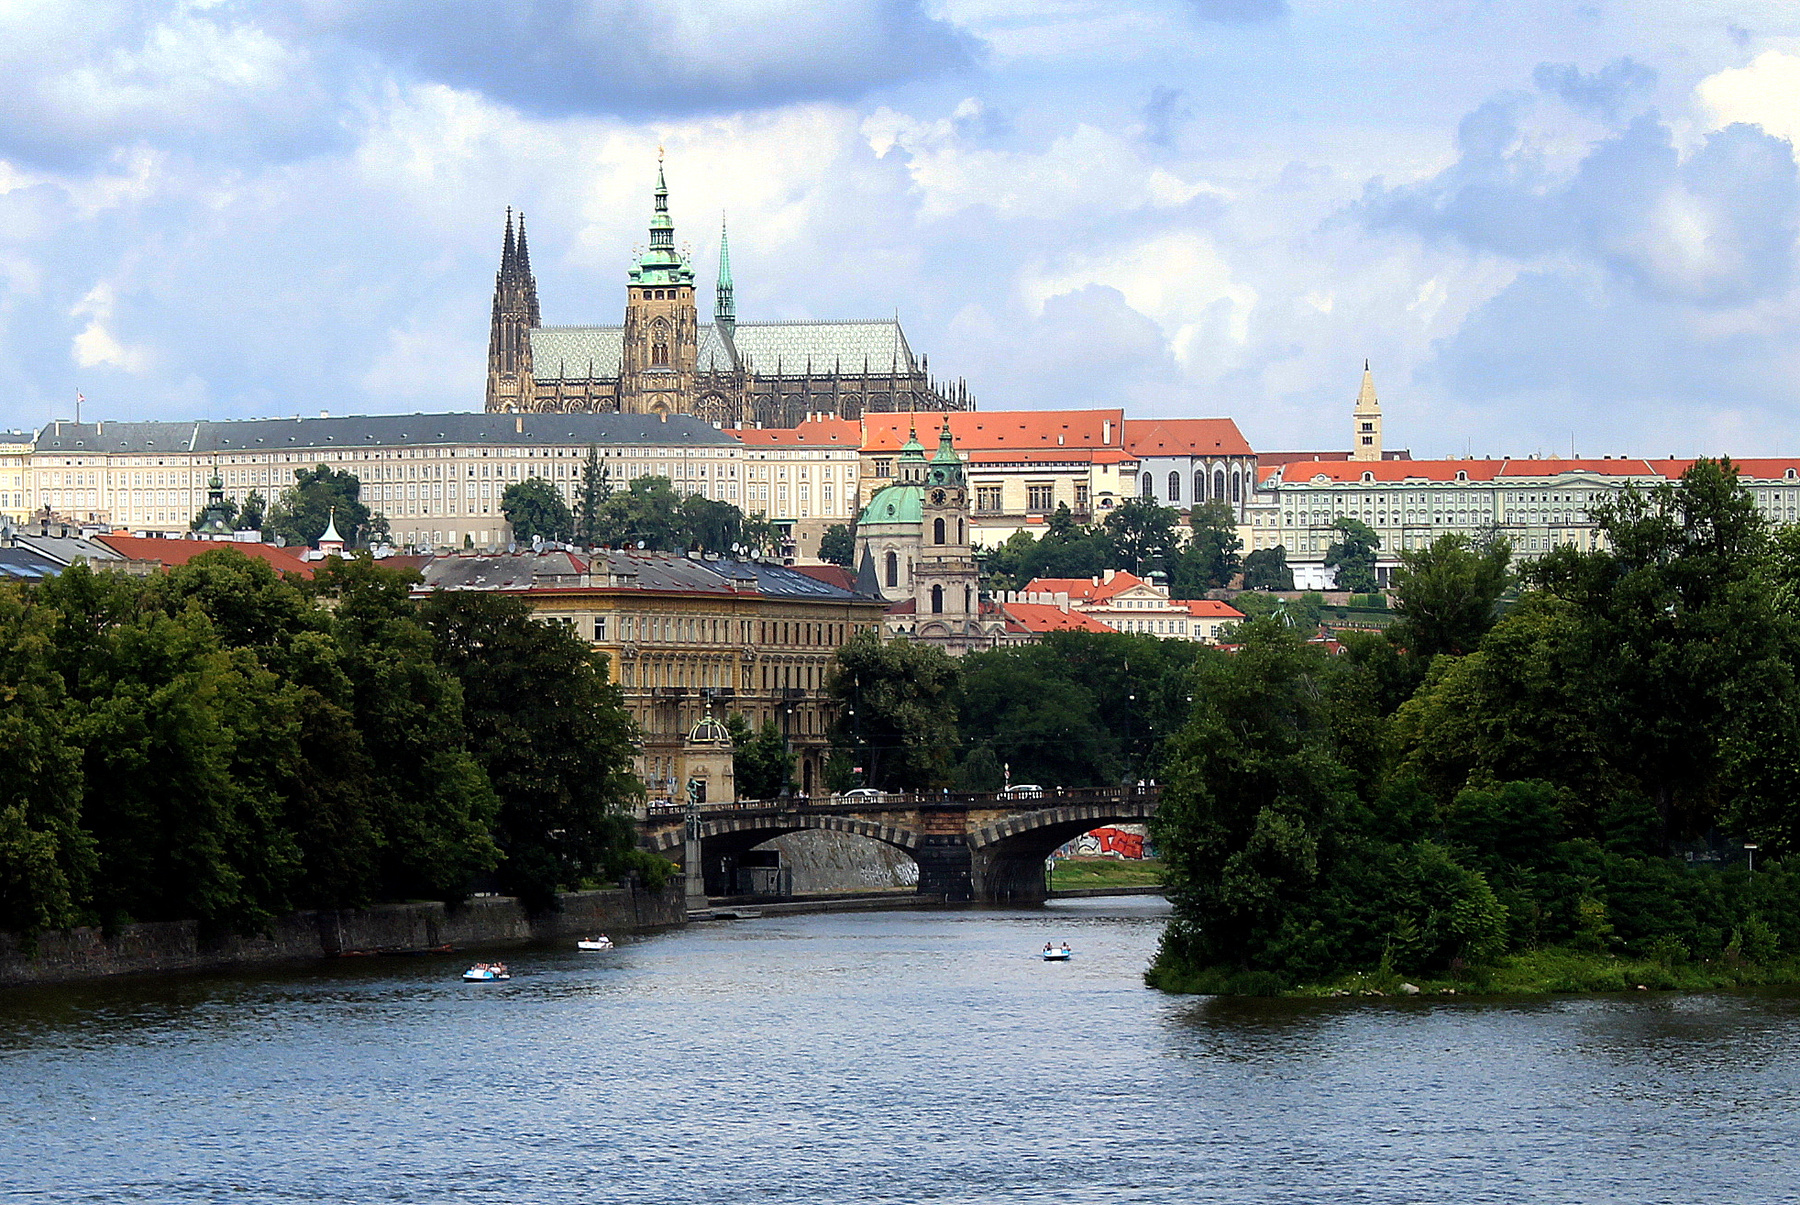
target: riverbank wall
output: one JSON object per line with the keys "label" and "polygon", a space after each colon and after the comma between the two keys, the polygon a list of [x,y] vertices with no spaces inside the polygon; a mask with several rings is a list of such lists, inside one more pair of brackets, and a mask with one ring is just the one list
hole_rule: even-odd
{"label": "riverbank wall", "polygon": [[359,910],[298,912],[278,919],[264,935],[209,935],[194,921],[132,924],[109,936],[96,927],[40,933],[31,953],[16,935],[0,933],[0,987],[60,983],[137,973],[208,970],[302,962],[330,957],[429,950],[445,946],[496,946],[603,931],[618,933],[682,925],[687,919],[682,879],[675,875],[660,894],[637,887],[562,894],[560,911],[532,914],[511,897],[477,897],[451,908],[440,902],[389,904]]}

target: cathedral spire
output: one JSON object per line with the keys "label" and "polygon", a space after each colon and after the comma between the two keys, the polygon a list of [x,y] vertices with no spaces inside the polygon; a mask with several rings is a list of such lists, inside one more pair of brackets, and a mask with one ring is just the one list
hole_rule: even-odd
{"label": "cathedral spire", "polygon": [[1369,364],[1365,359],[1365,367],[1353,417],[1354,428],[1351,459],[1375,461],[1383,460],[1381,412]]}
{"label": "cathedral spire", "polygon": [[735,332],[735,308],[726,223],[722,214],[719,269],[717,280],[714,319],[715,323],[728,337]]}
{"label": "cathedral spire", "polygon": [[664,174],[662,153],[659,147],[656,189],[654,195],[653,213],[649,225],[649,244],[639,263],[629,274],[633,283],[655,285],[693,283],[693,271],[675,247],[672,220],[668,210],[668,190]]}
{"label": "cathedral spire", "polygon": [[509,276],[514,264],[516,252],[513,223],[513,214],[512,209],[509,205],[506,209],[505,229],[500,275],[503,279]]}

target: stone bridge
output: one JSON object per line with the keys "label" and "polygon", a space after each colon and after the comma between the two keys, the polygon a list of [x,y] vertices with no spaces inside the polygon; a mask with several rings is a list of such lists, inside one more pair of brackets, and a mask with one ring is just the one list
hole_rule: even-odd
{"label": "stone bridge", "polygon": [[[1160,793],[1157,786],[1049,791],[1040,796],[993,794],[889,794],[879,798],[743,802],[705,807],[693,818],[681,806],[652,806],[641,820],[643,846],[692,868],[696,860],[703,869],[707,894],[729,894],[729,872],[751,848],[784,834],[813,828],[861,835],[903,851],[919,865],[919,893],[961,901],[1033,901],[1045,898],[1044,861],[1055,849],[1080,834],[1113,823],[1141,823],[1154,814]],[[701,876],[689,874],[690,897],[698,899]]]}

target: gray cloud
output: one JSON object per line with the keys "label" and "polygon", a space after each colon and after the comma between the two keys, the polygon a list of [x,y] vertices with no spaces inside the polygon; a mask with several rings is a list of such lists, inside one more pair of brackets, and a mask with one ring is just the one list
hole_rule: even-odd
{"label": "gray cloud", "polygon": [[296,11],[296,19],[311,32],[334,36],[418,77],[470,89],[533,114],[604,113],[633,115],[708,112],[816,99],[855,97],[879,86],[971,68],[979,49],[969,36],[926,14],[919,0],[820,0],[804,5],[768,5],[749,0],[533,0],[499,5],[471,0],[319,0]]}
{"label": "gray cloud", "polygon": [[1655,70],[1627,56],[1615,60],[1593,73],[1584,73],[1574,64],[1540,63],[1533,72],[1533,81],[1541,90],[1556,95],[1572,107],[1593,113],[1609,121],[1616,121],[1622,110],[1640,95],[1654,89],[1659,76]]}
{"label": "gray cloud", "polygon": [[1154,87],[1143,111],[1146,140],[1154,145],[1169,148],[1175,144],[1179,128],[1191,118],[1193,109],[1185,103],[1182,89],[1158,85]]}
{"label": "gray cloud", "polygon": [[1373,227],[1411,229],[1433,240],[1458,242],[1472,249],[1525,259],[1555,251],[1576,253],[1654,298],[1706,306],[1738,305],[1785,290],[1792,276],[1800,198],[1792,146],[1753,127],[1738,124],[1708,135],[1700,149],[1682,161],[1668,126],[1652,116],[1639,117],[1616,135],[1598,142],[1570,177],[1558,176],[1520,134],[1518,117],[1523,101],[1511,98],[1486,103],[1464,119],[1459,134],[1459,160],[1441,174],[1418,185],[1392,189],[1372,182],[1360,208]]}

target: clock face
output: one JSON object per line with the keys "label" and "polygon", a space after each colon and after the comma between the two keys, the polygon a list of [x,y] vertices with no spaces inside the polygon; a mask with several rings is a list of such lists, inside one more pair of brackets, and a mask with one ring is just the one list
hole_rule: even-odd
{"label": "clock face", "polygon": [[945,501],[946,497],[945,491],[940,489],[933,492],[932,497],[932,501],[934,505],[943,505]]}

